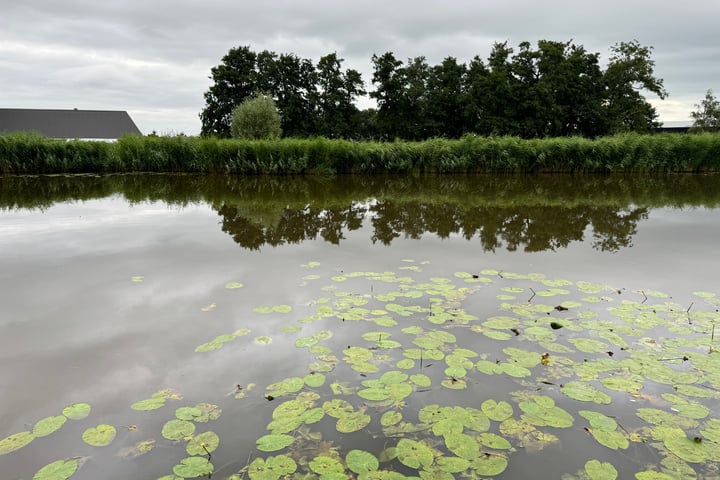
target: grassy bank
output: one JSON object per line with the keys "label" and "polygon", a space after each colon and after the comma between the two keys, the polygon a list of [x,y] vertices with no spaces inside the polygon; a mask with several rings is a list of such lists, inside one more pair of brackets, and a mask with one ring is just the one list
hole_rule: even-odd
{"label": "grassy bank", "polygon": [[696,135],[668,134],[649,135],[627,134],[591,140],[577,137],[524,140],[514,137],[467,137],[457,140],[436,139],[419,142],[374,143],[323,139],[288,139],[264,141],[221,140],[212,138],[127,136],[114,143],[53,140],[30,134],[0,135],[0,174],[164,172],[259,174],[322,174],[418,172],[463,173],[501,172],[506,173],[553,172],[579,173],[646,172],[720,172],[720,134],[700,134]]}

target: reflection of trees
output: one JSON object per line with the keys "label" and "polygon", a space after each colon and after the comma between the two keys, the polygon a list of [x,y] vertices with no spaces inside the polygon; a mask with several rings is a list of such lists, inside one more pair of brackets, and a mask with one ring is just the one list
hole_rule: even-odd
{"label": "reflection of trees", "polygon": [[181,207],[190,204],[206,204],[222,216],[222,229],[244,247],[254,249],[319,238],[335,244],[343,240],[348,231],[359,229],[366,217],[373,230],[371,240],[385,245],[400,237],[415,239],[426,233],[444,238],[453,235],[479,240],[482,248],[490,251],[500,249],[535,251],[563,248],[590,235],[593,248],[604,251],[614,251],[631,246],[639,222],[647,218],[650,208],[685,208],[692,206],[720,209],[720,183],[714,175],[630,176],[435,175],[304,177],[258,177],[219,175],[140,175],[0,177],[0,210],[47,208],[59,202],[83,201],[120,194],[130,203],[160,202]]}
{"label": "reflection of trees", "polygon": [[524,250],[530,252],[567,247],[572,241],[583,241],[585,230],[590,226],[593,230],[593,248],[604,251],[615,251],[622,247],[632,246],[631,237],[636,233],[638,220],[647,218],[647,208],[595,207],[571,207],[567,208],[536,206],[463,208],[446,204],[434,206],[430,204],[415,202],[400,203],[379,202],[372,207],[373,241],[389,244],[396,238],[403,235],[408,238],[418,238],[423,232],[432,233],[441,238],[446,238],[453,234],[461,235],[467,239],[478,237],[484,249],[493,251],[503,246],[512,252],[524,246]]}
{"label": "reflection of trees", "polygon": [[319,236],[330,243],[337,244],[344,238],[343,231],[350,231],[359,229],[367,209],[353,205],[343,209],[321,209],[307,206],[303,209],[292,209],[286,206],[274,220],[272,225],[264,225],[262,221],[251,218],[237,206],[223,204],[217,212],[223,217],[222,224],[222,230],[231,235],[238,244],[248,249],[259,249],[264,245],[277,246],[287,243],[298,243],[308,239],[314,239]]}
{"label": "reflection of trees", "polygon": [[271,221],[252,218],[252,213],[243,211],[238,206],[222,204],[218,212],[223,218],[222,230],[231,235],[236,242],[245,248],[258,249],[265,245],[277,246],[286,243],[298,243],[304,240],[320,238],[337,245],[344,237],[344,232],[359,229],[365,216],[370,215],[373,229],[372,241],[388,245],[401,236],[416,240],[428,232],[442,238],[457,234],[469,240],[478,237],[483,249],[493,251],[503,247],[511,251],[522,248],[530,253],[567,247],[572,241],[582,241],[589,226],[593,231],[593,248],[604,251],[613,251],[632,245],[632,236],[636,233],[638,220],[647,218],[647,208],[603,207],[582,206],[562,208],[541,206],[489,207],[465,208],[459,204],[421,202],[417,201],[399,202],[384,200],[370,205],[352,204],[346,208],[319,208],[310,206],[300,209],[285,208]]}

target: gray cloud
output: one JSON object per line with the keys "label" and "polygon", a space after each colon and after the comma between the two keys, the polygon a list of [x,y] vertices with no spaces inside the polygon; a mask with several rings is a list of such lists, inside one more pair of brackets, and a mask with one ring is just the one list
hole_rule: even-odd
{"label": "gray cloud", "polygon": [[654,48],[657,75],[665,80],[670,99],[654,102],[663,121],[685,120],[709,87],[720,91],[720,41],[715,21],[720,15],[720,3],[713,0],[662,4],[645,0],[590,2],[510,0],[504,2],[391,0],[358,2],[271,0],[256,2],[229,0],[154,0],[118,2],[27,0],[4,5],[0,23],[0,106],[35,108],[87,108],[128,110],[143,132],[196,134],[200,128],[198,114],[204,105],[203,94],[210,84],[209,71],[232,46],[249,45],[256,51],[267,49],[318,60],[320,56],[335,51],[346,60],[346,66],[360,70],[369,84],[372,54],[392,51],[401,59],[423,55],[433,64],[450,55],[467,62],[475,55],[486,57],[495,41],[508,41],[512,47],[525,40],[535,43],[539,39],[573,41],[607,60],[609,47],[615,43],[635,39]]}

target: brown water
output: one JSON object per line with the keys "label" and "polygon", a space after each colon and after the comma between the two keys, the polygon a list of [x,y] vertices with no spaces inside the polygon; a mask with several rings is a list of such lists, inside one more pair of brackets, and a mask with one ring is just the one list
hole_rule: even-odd
{"label": "brown water", "polygon": [[[642,301],[646,291],[666,292],[672,298],[651,300],[706,311],[711,322],[715,305],[705,305],[693,292],[720,292],[717,280],[720,226],[720,177],[459,177],[307,179],[137,175],[101,177],[42,177],[0,178],[0,439],[31,429],[39,419],[60,414],[65,406],[84,401],[93,407],[87,419],[67,421],[58,431],[0,457],[0,479],[28,479],[44,465],[60,459],[83,457],[84,463],[72,479],[157,478],[172,474],[173,466],[186,456],[184,445],[162,438],[162,424],[175,417],[175,408],[209,402],[222,407],[220,419],[198,425],[197,432],[214,430],[222,441],[212,456],[216,478],[226,478],[256,458],[288,453],[288,449],[266,454],[255,447],[279,402],[295,397],[293,393],[267,401],[265,386],[286,378],[307,375],[316,356],[294,345],[297,339],[324,330],[333,334],[324,344],[340,359],[318,391],[324,400],[332,398],[331,381],[358,383],[394,370],[403,353],[392,349],[377,373],[354,371],[343,359],[343,348],[364,344],[362,333],[380,331],[401,339],[400,329],[413,325],[427,327],[428,312],[405,316],[389,314],[399,325],[385,328],[368,321],[350,322],[336,302],[345,295],[366,298],[368,309],[387,309],[379,294],[397,291],[399,277],[408,277],[419,286],[440,278],[474,290],[444,306],[461,309],[482,321],[493,316],[518,313],[502,305],[508,294],[524,305],[541,286],[512,274],[541,273],[547,278],[611,285],[604,304],[586,307],[608,321],[607,302]],[[424,369],[433,381],[431,389],[416,388],[402,406],[379,406],[355,396],[344,397],[373,417],[372,424],[355,433],[337,433],[329,416],[314,426],[342,460],[350,449],[362,449],[376,455],[399,439],[384,434],[378,418],[389,408],[398,408],[409,422],[417,422],[417,412],[427,404],[478,406],[486,399],[509,400],[518,419],[522,412],[509,392],[537,387],[573,414],[581,408],[599,410],[598,405],[572,401],[558,392],[562,380],[530,385],[511,376],[487,376],[472,368],[464,391],[441,387],[444,364]],[[507,469],[494,478],[559,478],[564,474],[576,475],[591,458],[612,463],[624,479],[651,465],[656,469],[668,452],[645,441],[616,452],[599,445],[582,428],[588,422],[578,417],[571,429],[546,428],[560,439],[538,453],[514,442]],[[529,350],[534,343],[519,336],[499,345],[447,322],[441,327],[458,337],[453,346],[472,350],[491,360],[512,342]],[[172,388],[184,396],[155,411],[137,412],[129,406],[164,388]],[[81,438],[85,429],[102,423],[116,426],[117,436],[107,448],[87,445]],[[220,335],[247,328],[251,332],[212,352],[196,353],[194,349]],[[153,450],[134,459],[117,456],[122,449],[145,439],[157,440]],[[609,415],[621,415],[636,398],[609,390],[614,402],[601,410]],[[440,435],[405,434],[446,454]],[[421,299],[408,298],[395,302],[408,307],[429,308],[427,286]],[[418,472],[395,459],[379,467],[413,476]],[[334,316],[308,321],[326,301],[335,308]],[[718,418],[718,395],[702,400],[712,412],[701,421]],[[291,313],[257,313],[257,306],[292,306]],[[708,461],[693,463],[702,479],[715,473]],[[489,280],[487,284],[464,283],[461,271]],[[242,399],[233,398],[238,386],[258,385]],[[642,392],[661,394],[664,387],[648,381]],[[642,427],[643,421],[630,414],[623,428]],[[394,272],[381,280],[358,272]],[[711,376],[703,384],[712,392],[720,387]],[[557,311],[552,316],[573,321],[572,312]],[[242,282],[243,288],[226,288],[228,282]],[[544,300],[553,307],[567,298]],[[297,457],[299,472],[310,468]],[[282,328],[297,325],[299,333]]]}

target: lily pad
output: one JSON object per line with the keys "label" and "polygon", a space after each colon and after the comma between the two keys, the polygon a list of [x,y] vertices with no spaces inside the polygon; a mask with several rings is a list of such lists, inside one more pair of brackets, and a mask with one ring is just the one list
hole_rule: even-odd
{"label": "lily pad", "polygon": [[217,434],[211,431],[207,431],[193,437],[187,444],[186,449],[188,455],[205,455],[214,451],[218,447],[220,440]]}
{"label": "lily pad", "polygon": [[425,443],[405,438],[403,438],[398,442],[396,452],[398,460],[403,464],[411,468],[418,469],[422,467],[428,467],[433,463],[434,457],[432,451]]}
{"label": "lily pad", "polygon": [[593,459],[585,463],[585,471],[591,480],[614,480],[618,478],[618,473],[614,466],[608,462],[603,462]]}
{"label": "lily pad", "polygon": [[33,475],[33,480],[66,480],[72,476],[77,470],[79,465],[77,459],[66,459],[56,461],[44,466]]}
{"label": "lily pad", "polygon": [[190,436],[195,432],[195,424],[185,420],[173,419],[165,423],[161,432],[162,436],[168,440],[177,441]]}
{"label": "lily pad", "polygon": [[152,398],[139,401],[131,405],[132,410],[145,411],[149,411],[158,409],[164,406],[166,402],[166,398]]}
{"label": "lily pad", "polygon": [[292,444],[296,440],[292,436],[285,434],[271,434],[260,437],[256,442],[256,446],[259,451],[272,452],[281,450]]}
{"label": "lily pad", "polygon": [[377,458],[367,451],[355,449],[348,452],[345,459],[348,469],[357,474],[361,474],[376,471],[379,467],[379,462]]}
{"label": "lily pad", "polygon": [[89,414],[91,410],[91,406],[86,403],[75,403],[64,408],[62,412],[63,415],[72,420],[80,420],[86,418]]}
{"label": "lily pad", "polygon": [[239,289],[244,287],[244,285],[242,283],[238,282],[227,282],[225,286],[226,289]]}
{"label": "lily pad", "polygon": [[67,416],[61,415],[59,416],[55,416],[47,417],[39,421],[34,425],[33,430],[33,434],[36,438],[48,436],[59,429],[64,425],[67,420]]}
{"label": "lily pad", "polygon": [[0,456],[17,450],[29,444],[36,436],[31,432],[26,431],[13,434],[1,440],[0,441]]}
{"label": "lily pad", "polygon": [[82,436],[82,438],[88,445],[101,447],[109,445],[115,437],[117,432],[114,426],[106,424],[100,424],[100,425],[86,429]]}
{"label": "lily pad", "polygon": [[277,480],[293,473],[297,470],[297,463],[289,456],[283,454],[278,456],[271,456],[266,459],[260,458],[255,458],[248,468],[248,475],[251,480]]}
{"label": "lily pad", "polygon": [[214,470],[213,464],[205,457],[192,456],[182,459],[181,462],[173,467],[173,472],[178,476],[184,478],[194,478],[211,475]]}

